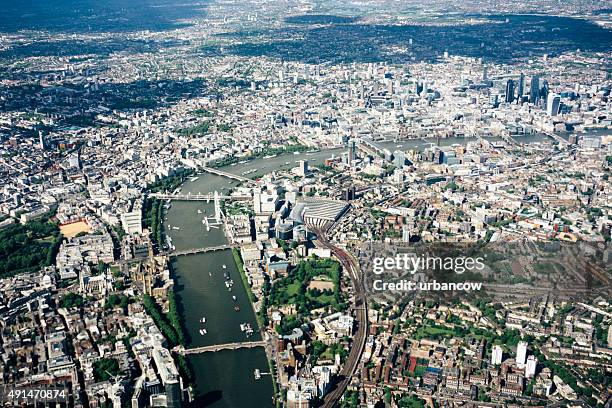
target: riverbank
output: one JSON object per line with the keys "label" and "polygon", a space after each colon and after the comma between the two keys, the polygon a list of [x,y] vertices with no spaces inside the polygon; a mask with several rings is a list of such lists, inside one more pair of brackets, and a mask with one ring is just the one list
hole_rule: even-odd
{"label": "riverbank", "polygon": [[[164,336],[168,344],[168,348],[172,349],[176,346],[181,346],[186,347],[185,334],[181,324],[177,309],[176,297],[172,289],[168,294],[169,310],[167,314],[164,314],[160,307],[152,297],[146,294],[144,295],[142,300],[144,309]],[[180,375],[188,386],[195,392],[194,375],[193,370],[185,356],[178,353],[172,353]]]}
{"label": "riverbank", "polygon": [[298,152],[305,152],[311,149],[307,146],[299,144],[293,144],[285,147],[273,148],[265,148],[256,153],[241,157],[233,156],[210,163],[209,166],[213,168],[220,168],[242,162],[249,162],[257,159],[270,158],[267,156],[273,156],[275,157],[281,154],[284,154]]}
{"label": "riverbank", "polygon": [[[244,264],[238,249],[232,247],[232,254],[237,268],[240,273],[243,284],[250,300],[258,323],[259,330],[262,334],[265,333],[266,323],[264,319],[261,315],[265,315],[265,308],[260,311],[264,313],[258,313],[255,309],[254,305],[257,300],[251,289],[246,273],[244,269]],[[276,380],[276,367],[269,355],[267,357],[269,370],[272,382],[274,393],[274,398],[276,402],[276,407],[280,408],[281,404],[278,398],[279,389]]]}

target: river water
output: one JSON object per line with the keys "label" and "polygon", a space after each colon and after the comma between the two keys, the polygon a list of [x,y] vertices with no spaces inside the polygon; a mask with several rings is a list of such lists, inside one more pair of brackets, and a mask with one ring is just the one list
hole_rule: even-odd
{"label": "river water", "polygon": [[[209,253],[174,257],[175,286],[181,314],[188,334],[187,348],[228,343],[247,340],[239,325],[248,322],[256,330],[257,322],[230,250]],[[195,406],[202,407],[213,407],[244,408],[273,406],[272,399],[273,392],[271,377],[265,374],[255,381],[254,370],[258,368],[262,374],[270,372],[264,348],[254,348],[203,353],[188,356],[194,368],[199,396]],[[207,230],[202,223],[204,216],[214,216],[214,203],[174,201],[167,212],[164,227],[167,235],[171,237],[177,250],[214,246],[228,243],[221,228]],[[314,165],[331,156],[333,151],[297,154],[287,154],[272,158],[256,160],[234,166],[227,166],[224,170],[236,174],[255,169],[249,176],[257,176],[277,169],[295,167],[295,161],[305,159]],[[185,182],[181,188],[181,193],[207,193],[217,191],[222,192],[236,186],[236,182],[223,177],[209,174],[200,174],[197,180]],[[235,284],[230,292],[225,285],[224,273],[228,273]],[[249,341],[261,340],[260,334],[256,331]],[[208,332],[203,335],[199,332],[203,327]],[[234,311],[235,305],[239,305],[240,311]],[[207,318],[203,325],[200,321],[203,317]]]}
{"label": "river water", "polygon": [[[187,348],[242,341],[246,340],[246,336],[240,329],[240,323],[250,323],[253,328],[257,328],[256,318],[229,249],[212,253],[182,256],[173,261],[177,298],[188,335]],[[199,395],[196,407],[232,408],[271,407],[273,391],[271,377],[264,374],[259,380],[255,380],[254,370],[258,369],[263,373],[269,373],[265,350],[261,348],[230,350],[204,353],[188,356],[194,368]],[[174,201],[167,212],[164,228],[178,250],[213,246],[228,243],[221,228],[207,231],[202,222],[203,217],[214,215],[214,203]],[[249,177],[257,177],[275,170],[295,167],[298,160],[308,160],[311,165],[321,164],[324,159],[342,153],[341,148],[311,153],[285,154],[272,158],[264,158],[226,167],[222,170],[239,175],[250,170]],[[216,191],[224,192],[238,184],[224,177],[208,174],[200,174],[197,180],[187,181],[181,187],[181,193],[208,193]],[[381,142],[381,146],[394,150],[422,149],[430,145],[427,140],[404,140],[399,142]],[[463,144],[475,139],[454,138],[440,140],[440,145]],[[228,273],[235,284],[229,292],[225,285],[224,273]],[[528,143],[545,140],[545,136],[527,137],[520,142]],[[261,340],[260,334],[256,331],[248,340]],[[199,333],[202,327],[208,331],[204,336]],[[203,324],[199,322],[204,316],[207,321]],[[240,311],[234,311],[235,305],[239,305]]]}

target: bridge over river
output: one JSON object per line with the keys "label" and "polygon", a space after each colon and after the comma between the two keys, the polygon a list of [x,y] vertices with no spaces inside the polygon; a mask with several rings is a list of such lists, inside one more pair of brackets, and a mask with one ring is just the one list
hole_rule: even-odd
{"label": "bridge over river", "polygon": [[[157,256],[165,256],[172,257],[197,254],[220,251],[230,249],[237,247],[237,245],[227,244],[226,245],[210,246],[211,247],[194,248],[176,251],[164,251],[160,252]],[[138,258],[124,259],[118,260],[113,263],[117,265],[128,264],[132,264],[140,262],[146,262],[150,257],[136,257]]]}
{"label": "bridge over river", "polygon": [[253,198],[249,195],[231,195],[209,194],[180,194],[158,193],[153,193],[149,196],[161,200],[189,201],[204,201],[209,202],[217,200],[249,200]]}
{"label": "bridge over river", "polygon": [[200,168],[204,171],[209,173],[218,175],[243,182],[250,182],[254,180],[252,180],[246,177],[241,176],[226,172],[215,168],[207,167]]}
{"label": "bridge over river", "polygon": [[229,249],[236,247],[236,245],[227,244],[225,245],[213,246],[209,247],[197,248],[175,251],[163,252],[162,255],[173,256],[191,255],[196,254],[202,253],[213,252]]}
{"label": "bridge over river", "polygon": [[266,343],[263,341],[253,341],[249,342],[236,342],[232,343],[218,344],[207,346],[198,347],[186,349],[180,346],[173,350],[183,355],[194,354],[198,354],[208,352],[215,352],[225,350],[234,350],[242,348],[246,348],[265,347]]}

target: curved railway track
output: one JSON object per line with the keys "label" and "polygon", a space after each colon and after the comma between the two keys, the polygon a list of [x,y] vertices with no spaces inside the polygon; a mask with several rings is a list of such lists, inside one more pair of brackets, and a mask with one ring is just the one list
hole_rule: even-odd
{"label": "curved railway track", "polygon": [[324,396],[322,407],[327,408],[331,408],[336,407],[356,371],[364,349],[368,331],[367,304],[365,293],[360,276],[358,263],[355,258],[342,249],[334,245],[326,239],[322,230],[315,230],[320,245],[331,250],[332,253],[337,257],[345,271],[349,274],[355,295],[355,302],[353,306],[357,328],[353,338],[353,344],[343,367],[339,375],[339,379],[332,390]]}

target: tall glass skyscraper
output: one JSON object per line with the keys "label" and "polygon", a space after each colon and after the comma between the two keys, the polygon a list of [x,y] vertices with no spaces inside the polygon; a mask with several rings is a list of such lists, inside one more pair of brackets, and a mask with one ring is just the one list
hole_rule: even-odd
{"label": "tall glass skyscraper", "polygon": [[536,75],[534,75],[531,80],[530,89],[530,97],[529,102],[534,104],[536,103],[538,98],[539,98],[539,77]]}
{"label": "tall glass skyscraper", "polygon": [[510,103],[514,101],[514,90],[515,84],[514,80],[510,79],[507,81],[506,88],[505,101],[506,103]]}
{"label": "tall glass skyscraper", "polygon": [[518,84],[517,95],[517,99],[520,101],[522,97],[524,92],[524,88],[525,76],[523,73],[521,73]]}

